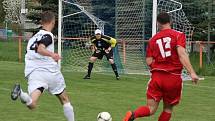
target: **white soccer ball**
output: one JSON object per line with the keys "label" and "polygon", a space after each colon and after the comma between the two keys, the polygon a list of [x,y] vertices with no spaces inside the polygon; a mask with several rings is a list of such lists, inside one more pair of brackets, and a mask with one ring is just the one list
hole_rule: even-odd
{"label": "white soccer ball", "polygon": [[100,112],[97,117],[97,120],[100,121],[112,121],[112,117],[111,117],[110,113],[106,112]]}

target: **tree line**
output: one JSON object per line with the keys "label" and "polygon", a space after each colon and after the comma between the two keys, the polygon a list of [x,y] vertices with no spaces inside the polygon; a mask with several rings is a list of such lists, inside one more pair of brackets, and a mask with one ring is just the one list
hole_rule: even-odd
{"label": "tree line", "polygon": [[[211,40],[215,40],[215,2],[212,1],[214,0],[203,0],[205,1],[197,0],[179,0],[183,5],[183,9],[186,15],[189,20],[193,25],[195,27],[194,34],[194,40],[207,40],[208,26],[208,17],[209,13],[208,9],[209,5],[208,3],[211,2],[212,7],[211,18],[210,20],[211,24],[210,23],[211,31]],[[93,9],[92,13],[97,17],[104,21],[105,21],[105,30],[108,35],[114,36],[115,34],[115,11],[116,7],[115,4],[115,0],[105,0],[101,2],[101,0],[91,0]],[[58,9],[58,0],[26,0],[28,11],[27,18],[36,24],[39,24],[40,20],[40,15],[41,11],[50,10],[57,14],[56,15],[57,17]],[[0,19],[0,23],[2,23],[5,21],[4,16],[6,15],[5,11],[2,6],[3,6],[2,2],[8,0],[0,0],[0,13],[1,17]],[[56,26],[53,33],[57,34],[57,23],[56,21]],[[28,31],[35,31],[35,29],[28,29],[30,30],[25,30]],[[40,4],[35,4],[36,2]],[[74,0],[70,0],[71,2]]]}

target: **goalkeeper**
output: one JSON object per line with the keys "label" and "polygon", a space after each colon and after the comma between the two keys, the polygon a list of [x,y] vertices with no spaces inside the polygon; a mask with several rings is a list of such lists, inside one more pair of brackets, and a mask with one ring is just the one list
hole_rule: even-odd
{"label": "goalkeeper", "polygon": [[114,72],[117,80],[119,80],[119,75],[117,71],[117,68],[114,62],[113,57],[113,52],[112,48],[114,48],[115,47],[117,43],[116,39],[113,38],[105,35],[102,35],[102,34],[101,30],[97,29],[96,31],[95,29],[95,35],[91,38],[91,42],[92,46],[91,47],[93,51],[93,53],[89,60],[90,60],[88,67],[88,72],[86,76],[85,75],[84,79],[90,79],[91,73],[94,63],[97,59],[101,59],[100,60],[103,58],[104,54],[111,65]]}

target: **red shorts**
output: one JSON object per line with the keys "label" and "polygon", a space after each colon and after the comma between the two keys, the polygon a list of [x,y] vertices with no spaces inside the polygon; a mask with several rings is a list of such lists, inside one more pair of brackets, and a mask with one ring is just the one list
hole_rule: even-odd
{"label": "red shorts", "polygon": [[176,75],[163,71],[155,71],[153,72],[152,73],[151,80],[149,81],[147,89],[147,99],[153,99],[157,102],[159,102],[162,98],[163,100],[163,102],[173,105],[175,105],[179,103],[181,97],[182,89],[182,80],[180,75]]}

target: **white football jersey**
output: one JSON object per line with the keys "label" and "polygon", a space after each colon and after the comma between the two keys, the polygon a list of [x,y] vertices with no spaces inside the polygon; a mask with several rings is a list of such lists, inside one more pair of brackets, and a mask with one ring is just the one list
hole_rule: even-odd
{"label": "white football jersey", "polygon": [[37,46],[36,46],[39,41],[45,36],[43,35],[50,35],[52,39],[52,43],[46,47],[47,50],[51,52],[54,52],[54,37],[52,33],[44,30],[41,30],[33,36],[28,42],[28,43],[26,51],[25,60],[25,77],[26,77],[35,70],[37,69],[38,70],[42,69],[45,70],[52,72],[56,72],[60,70],[58,65],[56,61],[50,57],[41,55],[42,54],[37,53]]}

